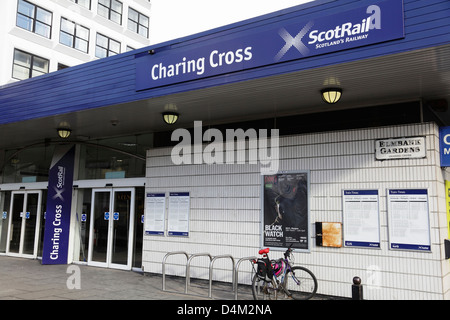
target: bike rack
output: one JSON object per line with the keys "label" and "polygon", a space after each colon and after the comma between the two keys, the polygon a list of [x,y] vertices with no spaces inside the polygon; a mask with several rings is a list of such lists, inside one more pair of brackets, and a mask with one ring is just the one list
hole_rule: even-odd
{"label": "bike rack", "polygon": [[194,254],[190,256],[187,262],[186,269],[186,281],[185,290],[185,294],[188,294],[188,288],[190,284],[190,264],[193,258],[203,256],[208,256],[210,259],[210,261],[213,260],[212,256],[208,253],[201,253],[197,254]]}
{"label": "bike rack", "polygon": [[185,288],[185,294],[188,294],[190,283],[190,268],[191,262],[194,258],[199,257],[206,256],[210,258],[209,271],[209,291],[208,297],[212,299],[212,281],[213,267],[215,260],[220,259],[229,258],[232,263],[232,286],[234,293],[234,297],[237,301],[238,293],[238,281],[239,267],[243,261],[249,261],[256,260],[258,257],[247,257],[239,259],[235,265],[235,260],[233,256],[229,255],[222,255],[213,257],[208,253],[201,253],[189,255],[189,254],[183,251],[173,251],[175,252],[170,252],[165,255],[162,262],[162,291],[166,291],[166,266],[167,260],[170,256],[175,255],[184,255],[187,261],[185,275],[186,279]]}
{"label": "bike rack", "polygon": [[172,255],[182,254],[185,255],[187,260],[189,259],[189,255],[185,252],[181,251],[177,251],[175,252],[171,252],[166,254],[163,259],[162,266],[162,290],[165,291],[166,291],[166,280],[165,275],[166,277],[165,270],[165,266],[167,258]]}
{"label": "bike rack", "polygon": [[235,293],[234,297],[236,301],[238,298],[238,280],[239,268],[240,264],[244,261],[248,261],[257,260],[257,257],[253,256],[249,257],[246,257],[239,259],[237,263],[236,262],[234,281],[235,279],[235,285],[234,289]]}
{"label": "bike rack", "polygon": [[211,298],[212,298],[212,283],[213,265],[215,261],[215,260],[223,258],[230,258],[232,263],[232,287],[234,291],[237,285],[237,284],[235,281],[235,262],[234,258],[230,255],[220,255],[222,256],[217,256],[212,259],[210,263],[209,272],[209,293],[208,297]]}

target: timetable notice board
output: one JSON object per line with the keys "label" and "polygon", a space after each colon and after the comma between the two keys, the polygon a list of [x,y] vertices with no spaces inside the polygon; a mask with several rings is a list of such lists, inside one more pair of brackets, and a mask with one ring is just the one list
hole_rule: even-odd
{"label": "timetable notice board", "polygon": [[189,237],[189,224],[190,202],[190,196],[189,192],[170,192],[169,197],[168,220],[168,236],[178,236]]}
{"label": "timetable notice board", "polygon": [[343,190],[343,210],[344,232],[344,246],[346,247],[380,248],[380,235],[379,212],[379,195],[378,190]]}
{"label": "timetable notice board", "polygon": [[166,201],[166,197],[165,193],[146,193],[146,207],[145,222],[144,226],[145,230],[145,234],[150,235],[164,235],[165,229],[165,219]]}
{"label": "timetable notice board", "polygon": [[[146,235],[175,236],[189,237],[190,192],[169,192],[168,201],[166,193],[147,193],[146,196],[145,222],[144,226]],[[168,202],[168,208],[165,207]],[[166,214],[166,210],[167,208],[167,217]]]}
{"label": "timetable notice board", "polygon": [[393,250],[431,251],[429,216],[428,189],[387,189],[388,216],[389,242],[389,248]]}

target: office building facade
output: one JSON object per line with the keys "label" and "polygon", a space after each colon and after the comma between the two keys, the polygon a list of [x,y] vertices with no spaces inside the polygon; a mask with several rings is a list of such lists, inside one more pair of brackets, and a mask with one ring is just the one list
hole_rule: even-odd
{"label": "office building facade", "polygon": [[123,1],[111,0],[66,0],[62,1],[50,0],[9,0],[3,2],[0,23],[0,40],[2,44],[0,51],[0,65],[1,73],[0,84],[5,84],[33,77],[91,61],[150,45],[150,2],[146,0],[127,0]]}

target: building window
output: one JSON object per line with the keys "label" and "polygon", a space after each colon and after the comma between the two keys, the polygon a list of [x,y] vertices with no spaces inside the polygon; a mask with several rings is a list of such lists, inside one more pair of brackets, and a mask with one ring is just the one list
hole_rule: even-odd
{"label": "building window", "polygon": [[80,146],[80,164],[78,174],[79,180],[102,179],[107,179],[116,175],[123,174],[125,178],[145,177],[145,172],[146,168],[145,163],[146,150],[150,149],[153,145],[153,133],[146,133],[144,134],[108,138],[92,141],[88,144]]}
{"label": "building window", "polygon": [[98,7],[98,14],[121,25],[122,23],[122,18],[123,4],[120,2],[116,0],[99,0]]}
{"label": "building window", "polygon": [[83,52],[88,53],[89,43],[89,29],[82,26],[66,19],[61,17],[60,43],[70,47],[74,48]]}
{"label": "building window", "polygon": [[96,45],[96,57],[100,58],[109,57],[120,53],[120,49],[121,45],[120,42],[114,40],[103,35],[99,34],[97,34]]}
{"label": "building window", "polygon": [[29,181],[30,182],[44,182],[48,181],[48,171],[51,165],[52,157],[56,146],[49,144],[44,146],[34,146],[16,149],[5,150],[5,159],[11,159],[10,161],[4,162],[2,167],[3,172],[0,171],[0,180],[3,183],[20,183]]}
{"label": "building window", "polygon": [[14,50],[13,73],[12,77],[15,79],[22,80],[34,77],[45,74],[49,72],[49,60],[31,54],[17,49]]}
{"label": "building window", "polygon": [[91,6],[91,0],[71,0],[72,2],[76,2],[75,3],[80,5],[90,10]]}
{"label": "building window", "polygon": [[17,21],[16,25],[19,27],[48,38],[51,38],[52,17],[52,13],[44,9],[33,4],[23,0],[19,0],[18,5],[17,17]]}
{"label": "building window", "polygon": [[137,33],[144,37],[148,38],[149,34],[149,19],[146,15],[142,14],[135,10],[131,8],[129,8],[128,21],[128,29]]}

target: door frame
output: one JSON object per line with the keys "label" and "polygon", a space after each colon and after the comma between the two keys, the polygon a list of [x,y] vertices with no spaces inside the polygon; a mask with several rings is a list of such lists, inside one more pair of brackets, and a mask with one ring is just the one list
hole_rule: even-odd
{"label": "door frame", "polygon": [[[131,270],[132,266],[133,248],[134,225],[135,205],[135,188],[133,187],[116,188],[112,187],[105,188],[92,188],[91,207],[90,218],[91,220],[89,234],[88,259],[88,265],[99,267],[110,268],[125,270]],[[127,264],[118,264],[112,263],[113,236],[114,224],[113,214],[110,212],[114,210],[115,192],[131,192],[129,222],[128,239]],[[101,192],[109,192],[110,196],[109,206],[110,216],[108,222],[108,230],[106,250],[106,262],[93,261],[92,258],[93,254],[94,238],[95,204],[95,194]]]}
{"label": "door frame", "polygon": [[[9,213],[10,217],[9,217],[7,238],[6,249],[6,255],[16,257],[36,259],[38,254],[39,239],[40,231],[40,223],[42,208],[42,190],[21,190],[17,191],[11,191],[11,199]],[[10,245],[12,223],[13,218],[12,218],[14,202],[14,196],[18,194],[24,194],[24,201],[22,209],[25,214],[28,203],[28,194],[38,194],[38,201],[36,211],[36,220],[34,240],[33,253],[31,254],[24,254],[23,251],[25,234],[26,220],[26,216],[23,214],[21,224],[20,230],[19,251],[18,253],[10,252]]]}

